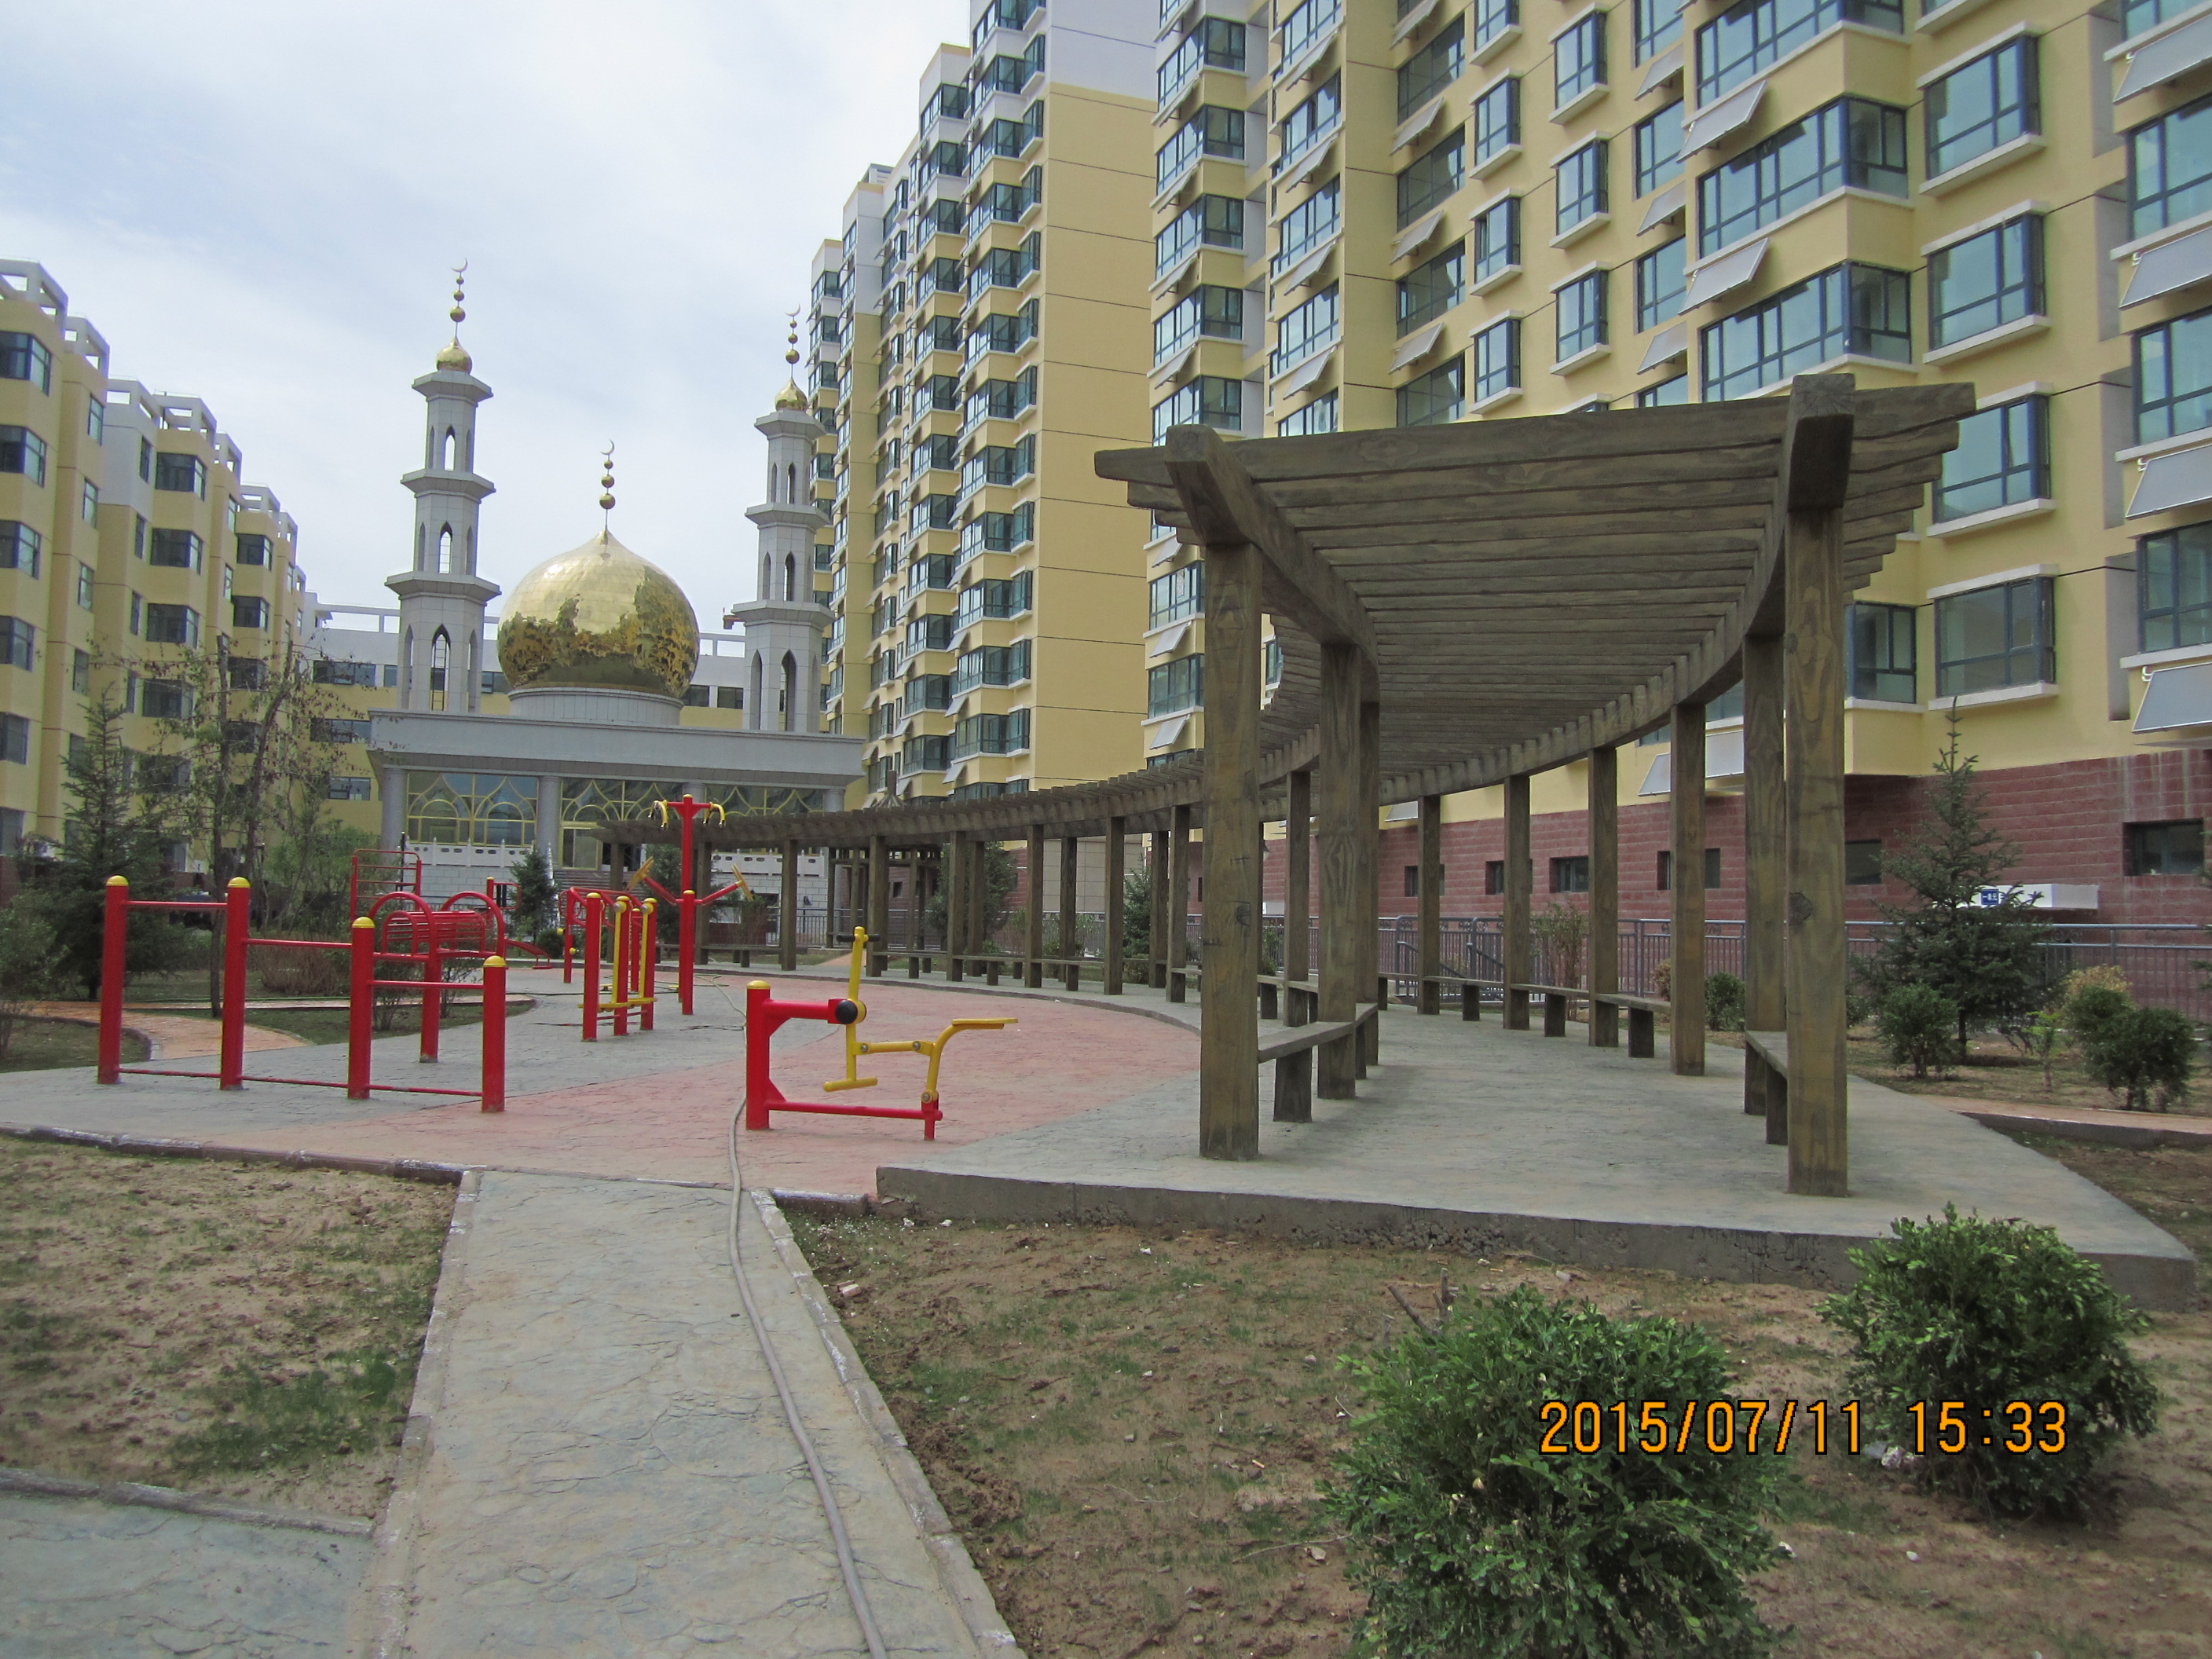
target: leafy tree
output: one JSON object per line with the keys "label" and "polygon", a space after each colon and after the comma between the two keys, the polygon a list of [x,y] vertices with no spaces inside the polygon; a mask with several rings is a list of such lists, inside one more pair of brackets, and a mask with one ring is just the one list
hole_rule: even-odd
{"label": "leafy tree", "polygon": [[2048,990],[2043,925],[2035,919],[2029,897],[2002,890],[2000,878],[2017,863],[2021,848],[1989,824],[1986,801],[1975,777],[1976,757],[1961,755],[1955,712],[1945,749],[1935,761],[1935,781],[1925,817],[1906,847],[1882,860],[1883,873],[1905,884],[1913,902],[1878,906],[1891,927],[1875,954],[1854,964],[1865,987],[1881,1004],[1900,985],[1925,985],[1954,1005],[1958,1048],[1963,1054],[1970,1029],[2017,1020],[2041,1005]]}
{"label": "leafy tree", "polygon": [[264,927],[325,933],[340,930],[349,919],[346,914],[354,853],[376,846],[377,836],[325,814],[317,814],[270,846],[261,866]]}

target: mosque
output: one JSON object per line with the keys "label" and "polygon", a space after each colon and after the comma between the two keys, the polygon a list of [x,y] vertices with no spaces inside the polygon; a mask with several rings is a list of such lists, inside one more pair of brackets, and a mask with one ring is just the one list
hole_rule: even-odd
{"label": "mosque", "polygon": [[[459,341],[462,293],[455,289],[454,337],[413,386],[427,404],[423,464],[401,478],[416,503],[411,565],[386,582],[398,600],[397,614],[377,612],[382,677],[397,706],[369,709],[368,754],[381,807],[380,845],[421,854],[426,892],[455,891],[501,876],[523,846],[535,843],[570,881],[608,876],[614,850],[597,832],[602,823],[650,815],[653,801],[688,793],[740,813],[838,807],[860,774],[863,740],[822,732],[821,660],[830,612],[813,599],[813,456],[821,429],[794,384],[755,425],[768,441],[768,502],[748,512],[759,530],[759,598],[729,615],[744,630],[736,659],[716,656],[704,686],[697,615],[675,580],[613,535],[611,447],[602,484],[603,526],[582,544],[538,563],[507,594],[494,635],[486,616],[501,587],[479,574],[479,508],[495,487],[473,469],[478,411],[492,394]],[[684,707],[705,704],[708,693],[742,718],[717,726],[684,723]]]}

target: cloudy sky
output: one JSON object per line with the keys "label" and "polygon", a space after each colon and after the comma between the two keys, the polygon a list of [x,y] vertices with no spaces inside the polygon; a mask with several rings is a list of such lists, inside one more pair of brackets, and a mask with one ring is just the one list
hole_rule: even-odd
{"label": "cloudy sky", "polygon": [[748,506],[759,500],[763,447],[750,424],[783,381],[783,313],[803,300],[810,261],[866,162],[895,161],[912,131],[918,76],[933,45],[966,34],[967,0],[636,0],[592,8],[556,0],[200,1],[199,4],[11,8],[9,118],[0,128],[0,256],[41,263],[111,343],[116,375],[205,399],[246,454],[247,482],[268,484],[299,520],[308,580],[327,602],[392,604],[382,580],[406,564],[411,500],[396,481],[421,455],[422,404],[409,386],[445,342],[449,266],[469,260],[467,348],[496,396],[485,408],[477,462],[498,488],[485,507],[483,572],[503,584],[596,532],[597,453],[617,442],[617,534],[678,578],[710,630],[723,604],[750,597]]}

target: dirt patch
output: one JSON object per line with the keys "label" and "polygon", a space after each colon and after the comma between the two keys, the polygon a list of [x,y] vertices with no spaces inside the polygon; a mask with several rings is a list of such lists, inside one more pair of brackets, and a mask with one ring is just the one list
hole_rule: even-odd
{"label": "dirt patch", "polygon": [[[1333,1362],[1406,1328],[1392,1285],[1424,1315],[1434,1310],[1440,1273],[1482,1294],[1522,1283],[1626,1314],[1662,1313],[1698,1321],[1725,1342],[1750,1397],[1839,1400],[1842,1345],[1814,1314],[1818,1294],[1790,1287],[1700,1283],[1660,1273],[1564,1270],[1538,1260],[1130,1229],[793,1220],[804,1247],[1021,1643],[1034,1655],[1322,1656],[1346,1652],[1359,1597],[1345,1576],[1344,1547],[1313,1500],[1359,1402]],[[2088,1524],[1993,1527],[1862,1458],[1796,1455],[1774,1529],[1796,1552],[1753,1584],[1784,1654],[1901,1659],[2212,1654],[2212,1316],[2163,1316],[2139,1346],[2168,1400],[2160,1434],[2118,1458],[2111,1503]],[[2212,1154],[2169,1149],[2142,1154],[2066,1145],[2059,1154],[2123,1193],[2185,1209],[2212,1210]]]}
{"label": "dirt patch", "polygon": [[[1998,1037],[1983,1033],[1969,1041],[1966,1061],[1926,1078],[1913,1078],[1910,1067],[1892,1067],[1869,1030],[1855,1031],[1847,1042],[1850,1071],[1899,1091],[1926,1097],[1980,1099],[2027,1106],[2124,1112],[2121,1098],[2089,1078],[2076,1054],[2064,1053],[2053,1064],[2050,1087],[2045,1086],[2042,1065]],[[2191,1096],[2176,1108],[2193,1114],[2212,1109],[2212,1096],[2200,1076]],[[2133,1119],[2155,1115],[2127,1113]]]}
{"label": "dirt patch", "polygon": [[135,1480],[331,1512],[374,1516],[389,1489],[453,1199],[452,1188],[347,1173],[118,1156],[89,1149],[0,1139],[0,1463],[103,1480]]}

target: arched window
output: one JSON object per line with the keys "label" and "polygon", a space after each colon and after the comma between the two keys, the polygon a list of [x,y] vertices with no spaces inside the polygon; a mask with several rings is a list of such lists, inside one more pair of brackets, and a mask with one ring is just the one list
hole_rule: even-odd
{"label": "arched window", "polygon": [[406,706],[415,690],[416,665],[414,630],[410,628],[404,634],[401,653],[403,706]]}
{"label": "arched window", "polygon": [[750,682],[746,726],[752,729],[760,729],[764,726],[763,696],[764,683],[764,659],[757,651],[750,659]]}
{"label": "arched window", "polygon": [[773,565],[772,556],[763,555],[761,564],[760,577],[757,590],[757,598],[765,600],[773,598],[772,574]]}
{"label": "arched window", "polygon": [[465,704],[471,713],[477,712],[480,705],[480,690],[482,683],[480,665],[480,642],[478,635],[473,632],[469,635]]}
{"label": "arched window", "polygon": [[787,465],[786,472],[786,500],[795,506],[799,500],[796,481],[796,465]]}
{"label": "arched window", "polygon": [[439,465],[441,470],[450,471],[453,467],[456,448],[456,433],[450,426],[446,431],[441,443]]}
{"label": "arched window", "polygon": [[441,628],[434,634],[430,647],[429,692],[428,707],[434,712],[443,712],[447,707],[447,691],[450,649],[450,639],[446,630]]}
{"label": "arched window", "polygon": [[781,660],[781,688],[779,694],[780,729],[785,732],[799,730],[797,680],[798,670],[796,662],[792,653],[787,653]]}
{"label": "arched window", "polygon": [[797,586],[797,568],[794,557],[787,554],[784,563],[782,598],[787,602],[795,601]]}
{"label": "arched window", "polygon": [[441,574],[449,573],[453,569],[453,532],[449,525],[441,528],[438,542],[434,570]]}
{"label": "arched window", "polygon": [[416,553],[416,568],[419,570],[424,568],[424,562],[428,544],[426,526],[417,525],[417,544]]}

